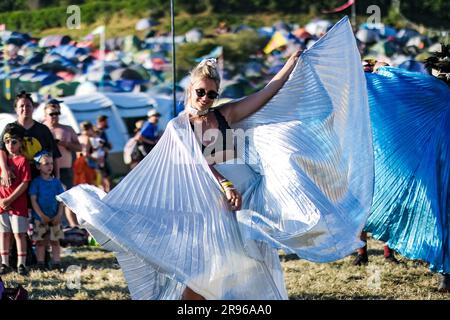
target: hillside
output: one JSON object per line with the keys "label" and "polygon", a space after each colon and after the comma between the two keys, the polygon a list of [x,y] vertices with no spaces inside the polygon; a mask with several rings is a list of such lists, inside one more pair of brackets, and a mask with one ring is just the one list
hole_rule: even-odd
{"label": "hillside", "polygon": [[[106,24],[109,36],[119,36],[127,34],[135,34],[140,35],[133,27],[140,18],[149,17],[160,23],[154,30],[161,32],[170,32],[169,1],[165,0],[52,0],[5,0],[0,2],[0,24],[6,24],[7,29],[24,32],[29,32],[36,37],[40,37],[50,34],[67,34],[75,37],[85,35],[96,26]],[[333,20],[338,20],[344,14],[351,15],[351,9],[349,8],[337,14],[322,14],[322,12],[342,5],[345,0],[334,0],[330,1],[318,0],[313,3],[304,1],[286,0],[282,1],[272,0],[227,1],[207,0],[176,0],[175,5],[176,21],[176,34],[182,34],[194,27],[202,28],[207,33],[212,31],[217,26],[219,22],[224,21],[231,25],[247,24],[256,27],[270,25],[277,21],[302,24],[314,17],[320,16]],[[450,2],[443,0],[423,1],[419,3],[406,1],[384,0],[357,0],[356,5],[356,12],[359,23],[366,22],[372,13],[368,8],[374,5],[379,7],[383,22],[399,27],[412,23],[417,27],[426,27],[438,30],[450,29]],[[66,22],[71,15],[68,11],[68,5],[76,5],[80,10],[81,25],[79,29],[69,29]]]}

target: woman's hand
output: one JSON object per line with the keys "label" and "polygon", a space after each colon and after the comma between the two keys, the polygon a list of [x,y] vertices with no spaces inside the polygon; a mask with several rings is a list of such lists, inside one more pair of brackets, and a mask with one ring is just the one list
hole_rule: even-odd
{"label": "woman's hand", "polygon": [[236,189],[232,188],[225,188],[225,195],[231,208],[231,210],[236,211],[241,209],[242,202],[242,198],[240,194]]}
{"label": "woman's hand", "polygon": [[291,55],[288,59],[285,65],[290,68],[294,67],[297,62],[298,59],[302,52],[302,50],[298,50],[291,54]]}
{"label": "woman's hand", "polygon": [[5,187],[10,187],[15,177],[14,173],[13,172],[9,167],[7,170],[1,172],[0,179],[0,184]]}
{"label": "woman's hand", "polygon": [[236,211],[241,209],[242,202],[242,198],[240,194],[235,188],[232,182],[222,177],[221,176],[221,180],[219,180],[220,185],[222,186],[223,192],[224,192],[230,206],[231,210]]}

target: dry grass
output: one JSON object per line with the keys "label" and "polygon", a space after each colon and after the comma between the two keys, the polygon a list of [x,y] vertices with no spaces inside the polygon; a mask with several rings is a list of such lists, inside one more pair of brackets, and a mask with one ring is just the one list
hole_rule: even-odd
{"label": "dry grass", "polygon": [[426,300],[449,299],[450,295],[437,292],[438,281],[438,275],[429,271],[425,263],[418,261],[412,261],[397,255],[401,263],[397,265],[386,262],[383,256],[383,242],[369,240],[369,264],[365,266],[352,266],[354,256],[350,256],[336,262],[323,264],[318,264],[300,260],[292,260],[284,262],[285,279],[290,299],[381,299]]}
{"label": "dry grass", "polygon": [[[370,265],[363,267],[352,266],[353,255],[334,263],[318,264],[296,259],[292,259],[288,256],[282,256],[287,288],[290,299],[409,299],[449,299],[450,295],[437,292],[438,276],[429,271],[424,263],[408,260],[399,256],[402,263],[398,265],[389,264],[384,261],[381,242],[369,240]],[[121,300],[130,298],[125,280],[118,264],[112,253],[98,248],[88,247],[73,249],[63,255],[63,262],[65,266],[72,265],[81,267],[80,288],[69,289],[77,285],[70,273],[31,271],[28,277],[22,277],[14,273],[2,276],[8,287],[15,286],[20,283],[29,291],[31,299],[48,300],[83,300],[87,299],[92,300],[102,299]]]}
{"label": "dry grass", "polygon": [[[92,300],[103,299],[118,300],[129,299],[129,294],[125,280],[118,264],[112,253],[95,247],[85,247],[81,248],[72,248],[71,254],[67,251],[62,257],[62,261],[65,266],[72,266],[73,272],[60,273],[56,271],[47,271],[43,272],[32,269],[26,278],[14,273],[12,273],[2,277],[8,287],[14,287],[18,284],[23,285],[28,291],[30,295],[30,299],[47,300]],[[81,267],[79,280],[80,278],[79,287],[76,279],[77,269]]]}

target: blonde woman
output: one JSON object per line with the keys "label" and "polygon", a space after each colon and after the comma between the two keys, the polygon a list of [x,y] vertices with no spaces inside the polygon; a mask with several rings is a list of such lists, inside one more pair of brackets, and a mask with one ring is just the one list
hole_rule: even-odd
{"label": "blonde woman", "polygon": [[[60,199],[86,220],[86,226],[104,248],[114,251],[124,273],[132,299],[288,299],[278,248],[315,262],[334,261],[350,254],[362,244],[358,237],[370,208],[372,194],[373,162],[367,95],[358,51],[348,19],[344,19],[310,49],[302,54],[296,52],[290,56],[284,66],[263,89],[247,97],[220,105],[216,103],[221,88],[216,60],[205,60],[193,69],[185,97],[185,111],[169,122],[161,138],[149,154],[108,195],[91,186],[82,186],[61,194]],[[339,67],[339,71],[330,68],[330,52],[335,54],[331,65]]]}

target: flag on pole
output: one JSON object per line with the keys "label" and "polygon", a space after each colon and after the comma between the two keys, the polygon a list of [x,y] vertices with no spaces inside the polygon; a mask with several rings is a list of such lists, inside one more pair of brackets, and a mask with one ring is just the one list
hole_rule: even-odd
{"label": "flag on pole", "polygon": [[105,27],[106,26],[102,25],[100,26],[99,26],[93,30],[90,34],[93,35],[101,34],[105,32]]}
{"label": "flag on pole", "polygon": [[84,37],[83,39],[87,41],[91,41],[93,40],[95,35],[101,35],[105,33],[105,27],[106,26],[102,25],[96,28],[91,32]]}
{"label": "flag on pole", "polygon": [[217,59],[223,55],[223,47],[221,46],[215,47],[212,51],[205,55],[195,60],[196,62],[200,62],[204,59],[215,58]]}
{"label": "flag on pole", "polygon": [[267,54],[278,48],[287,44],[289,42],[288,41],[285,36],[278,31],[274,33],[274,34],[267,45],[265,47],[263,50],[264,53]]}
{"label": "flag on pole", "polygon": [[355,0],[347,0],[349,1],[345,4],[334,9],[327,11],[322,11],[322,13],[334,13],[342,11],[346,9],[354,4]]}

